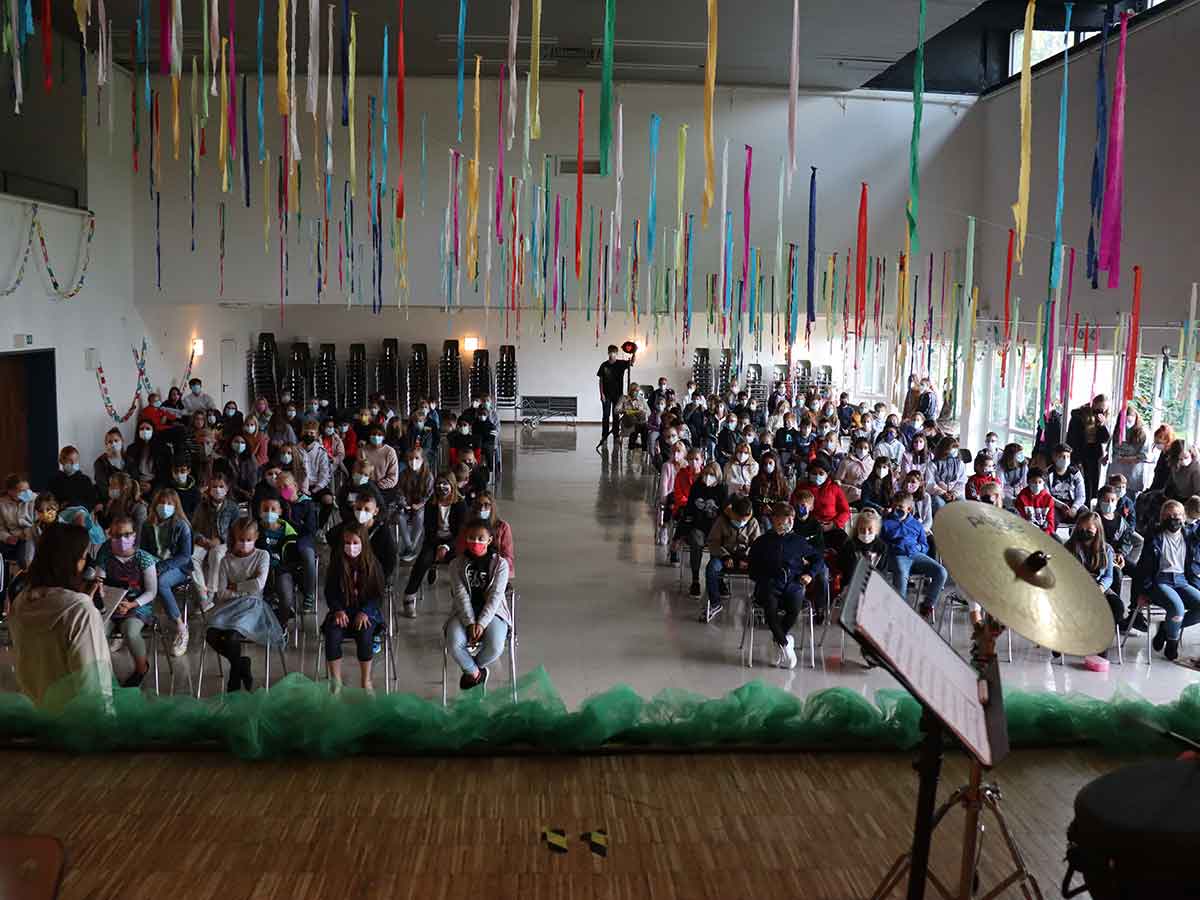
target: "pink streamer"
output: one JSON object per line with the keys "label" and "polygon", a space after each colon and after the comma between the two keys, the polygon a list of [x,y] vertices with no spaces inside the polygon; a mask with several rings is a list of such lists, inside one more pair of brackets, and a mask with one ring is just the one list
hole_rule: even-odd
{"label": "pink streamer", "polygon": [[1118,288],[1120,281],[1120,246],[1122,238],[1122,218],[1124,159],[1124,137],[1126,94],[1126,59],[1128,11],[1121,14],[1121,28],[1119,49],[1108,135],[1107,164],[1102,214],[1098,268],[1108,272],[1108,289]]}
{"label": "pink streamer", "polygon": [[504,132],[505,117],[504,104],[504,86],[506,71],[506,64],[501,62],[498,96],[498,129],[497,152],[498,167],[495,190],[495,231],[498,245],[503,245],[503,198],[505,141]]}
{"label": "pink streamer", "polygon": [[745,312],[746,295],[749,291],[748,280],[748,268],[751,249],[750,242],[751,196],[750,191],[752,172],[752,160],[753,150],[751,145],[745,145],[746,156],[743,195],[743,229],[744,247],[742,281],[746,288],[742,295],[742,311]]}
{"label": "pink streamer", "polygon": [[558,264],[560,240],[560,211],[561,195],[555,194],[554,247],[552,262],[554,270],[554,276],[552,290],[553,309],[557,312],[559,296],[559,280],[560,268]]}

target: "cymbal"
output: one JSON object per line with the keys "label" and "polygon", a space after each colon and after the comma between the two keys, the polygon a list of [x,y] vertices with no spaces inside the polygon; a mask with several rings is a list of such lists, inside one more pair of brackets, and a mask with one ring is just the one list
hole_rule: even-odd
{"label": "cymbal", "polygon": [[1001,623],[1037,644],[1062,653],[1083,656],[1099,653],[1110,645],[1114,634],[1111,611],[1096,580],[1065,546],[1013,512],[979,502],[961,501],[947,504],[935,515],[933,531],[939,554],[959,588]]}

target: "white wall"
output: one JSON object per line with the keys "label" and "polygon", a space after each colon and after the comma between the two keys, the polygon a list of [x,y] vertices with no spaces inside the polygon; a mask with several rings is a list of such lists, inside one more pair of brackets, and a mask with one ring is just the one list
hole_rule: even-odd
{"label": "white wall", "polygon": [[[1087,318],[1113,324],[1118,313],[1130,310],[1133,264],[1144,268],[1143,322],[1160,324],[1185,320],[1192,281],[1200,280],[1196,251],[1198,230],[1194,198],[1200,190],[1200,177],[1190,153],[1200,135],[1192,109],[1196,68],[1194,48],[1200,39],[1200,7],[1194,5],[1137,26],[1138,18],[1132,19],[1128,42],[1124,214],[1121,286],[1109,291],[1103,273],[1100,290],[1093,291],[1085,279],[1091,169],[1095,135],[1097,50],[1071,55],[1063,230],[1065,245],[1078,248],[1073,306]],[[979,250],[981,295],[992,311],[1001,310],[1007,233],[1013,219],[1009,209],[1017,193],[1019,95],[1015,87],[980,101],[976,108],[983,121]],[[1058,65],[1034,78],[1031,198],[1024,275],[1014,277],[1013,294],[1022,296],[1025,310],[1045,300],[1050,243],[1053,238],[1057,139],[1062,68]],[[1114,32],[1107,58],[1110,83],[1116,67],[1118,33]],[[1157,336],[1145,349],[1154,353],[1161,342]]]}

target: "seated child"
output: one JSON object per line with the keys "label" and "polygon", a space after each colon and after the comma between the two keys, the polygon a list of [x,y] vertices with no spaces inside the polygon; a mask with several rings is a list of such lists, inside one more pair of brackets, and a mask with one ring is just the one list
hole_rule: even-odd
{"label": "seated child", "polygon": [[860,560],[865,560],[871,569],[886,572],[888,560],[888,547],[885,541],[881,539],[882,517],[876,509],[868,508],[862,510],[855,518],[850,537],[838,553],[838,567],[841,573],[844,585],[853,574]]}
{"label": "seated child", "polygon": [[332,549],[324,596],[330,610],[322,626],[325,639],[325,651],[331,687],[336,693],[342,686],[341,660],[343,639],[348,636],[354,638],[360,669],[360,687],[372,692],[371,668],[376,633],[385,626],[381,606],[384,591],[385,576],[373,550],[368,528],[356,523],[341,528],[341,546]]}
{"label": "seated child", "polygon": [[285,638],[284,631],[271,607],[264,597],[271,566],[270,556],[267,550],[255,547],[260,533],[257,522],[249,517],[241,517],[228,527],[229,551],[222,556],[217,576],[212,588],[216,609],[209,613],[205,642],[230,663],[226,691],[253,690],[251,658],[241,655],[241,640],[245,639],[267,647],[269,651],[283,645]]}
{"label": "seated child", "polygon": [[974,457],[974,474],[967,479],[964,491],[965,499],[978,501],[980,497],[980,489],[987,484],[1001,484],[995,473],[995,462],[989,451],[981,451]]}
{"label": "seated child", "polygon": [[227,551],[230,527],[239,517],[238,503],[230,496],[228,475],[215,472],[199,502],[193,521],[193,578],[201,592],[200,604],[203,611],[207,612],[213,605],[221,562]]}
{"label": "seated child", "polygon": [[924,527],[912,514],[913,506],[912,497],[904,492],[896,497],[891,511],[883,521],[883,534],[889,550],[889,565],[895,579],[896,589],[903,596],[907,596],[908,579],[912,574],[927,576],[929,580],[929,588],[919,609],[922,616],[930,619],[947,578],[946,570],[935,560],[928,555],[929,545]]}
{"label": "seated child", "polygon": [[792,530],[794,512],[790,504],[781,503],[772,508],[772,530],[755,541],[750,548],[749,573],[755,585],[755,603],[763,609],[767,625],[778,648],[777,667],[794,669],[797,661],[791,630],[797,619],[810,584],[827,576],[821,551]]}
{"label": "seated child", "polygon": [[[157,594],[157,579],[156,560],[151,554],[137,548],[137,539],[132,519],[127,516],[119,516],[112,521],[108,530],[109,539],[101,546],[96,558],[96,577],[107,586],[123,589],[124,593],[108,623],[106,632],[110,638],[110,652],[117,653],[123,646],[128,648],[133,658],[134,671],[120,684],[124,687],[140,687],[149,668],[148,652],[142,632],[153,616],[152,604]],[[112,640],[113,632],[119,632],[120,638]]]}
{"label": "seated child", "polygon": [[724,509],[711,528],[707,541],[710,557],[706,570],[706,583],[708,594],[708,620],[721,605],[717,598],[729,596],[729,588],[721,577],[723,571],[743,573],[747,570],[750,545],[760,536],[759,526],[752,516],[753,508],[749,498],[742,496],[735,496],[730,504]]}
{"label": "seated child", "polygon": [[1046,479],[1043,470],[1037,467],[1029,467],[1026,486],[1019,492],[1014,503],[1015,510],[1021,516],[1049,535],[1054,536],[1056,527],[1055,502],[1046,489]]}
{"label": "seated child", "polygon": [[446,624],[444,631],[447,651],[461,670],[460,689],[467,690],[486,683],[489,673],[488,667],[503,653],[511,622],[511,616],[506,597],[509,569],[506,559],[496,549],[490,524],[477,518],[464,527],[465,553],[452,562],[449,573],[450,589],[454,612]]}

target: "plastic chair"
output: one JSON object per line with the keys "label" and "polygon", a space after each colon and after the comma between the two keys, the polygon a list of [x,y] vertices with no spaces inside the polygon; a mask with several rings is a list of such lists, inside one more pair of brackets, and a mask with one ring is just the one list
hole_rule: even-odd
{"label": "plastic chair", "polygon": [[[739,649],[742,653],[742,665],[748,668],[753,668],[754,637],[755,627],[759,624],[766,625],[765,610],[751,598],[747,606]],[[801,611],[802,615],[807,614],[809,639],[808,644],[810,655],[810,668],[815,669],[815,613],[812,603],[805,597]],[[797,651],[798,658],[802,658],[804,647],[804,632],[801,628],[801,638]]]}
{"label": "plastic chair", "polygon": [[[248,644],[256,646],[262,646],[264,653],[264,689],[269,692],[271,680],[271,648],[266,645],[260,645],[244,637],[239,639],[239,645],[242,649]],[[200,654],[198,675],[196,681],[196,697],[200,699],[202,691],[207,646],[207,641],[202,641]],[[280,664],[286,677],[288,671],[284,649],[287,638],[285,629],[285,644],[276,648],[279,655]],[[217,653],[218,673],[223,682],[222,693],[227,693],[227,686],[224,682],[223,658]]]}
{"label": "plastic chair", "polygon": [[[395,663],[393,641],[394,617],[394,596],[395,592],[393,583],[390,579],[385,586],[384,599],[383,622],[376,627],[376,634],[382,638],[385,673],[385,693],[391,694],[393,682],[399,681]],[[314,672],[314,681],[322,680],[322,663],[325,657],[324,640],[318,642]],[[354,637],[348,634],[343,637],[343,644],[355,641]]]}
{"label": "plastic chair", "polygon": [[[519,592],[510,585],[507,595],[511,619],[510,626],[506,639],[506,651],[509,657],[510,669],[510,686],[513,703],[517,702],[518,697],[516,648],[518,643],[517,634],[517,609],[519,598]],[[448,706],[448,649],[444,638],[445,624],[443,630],[442,707]],[[479,687],[486,697],[486,684]],[[446,625],[451,621],[452,617],[447,619]],[[468,652],[472,648],[468,644]]]}

